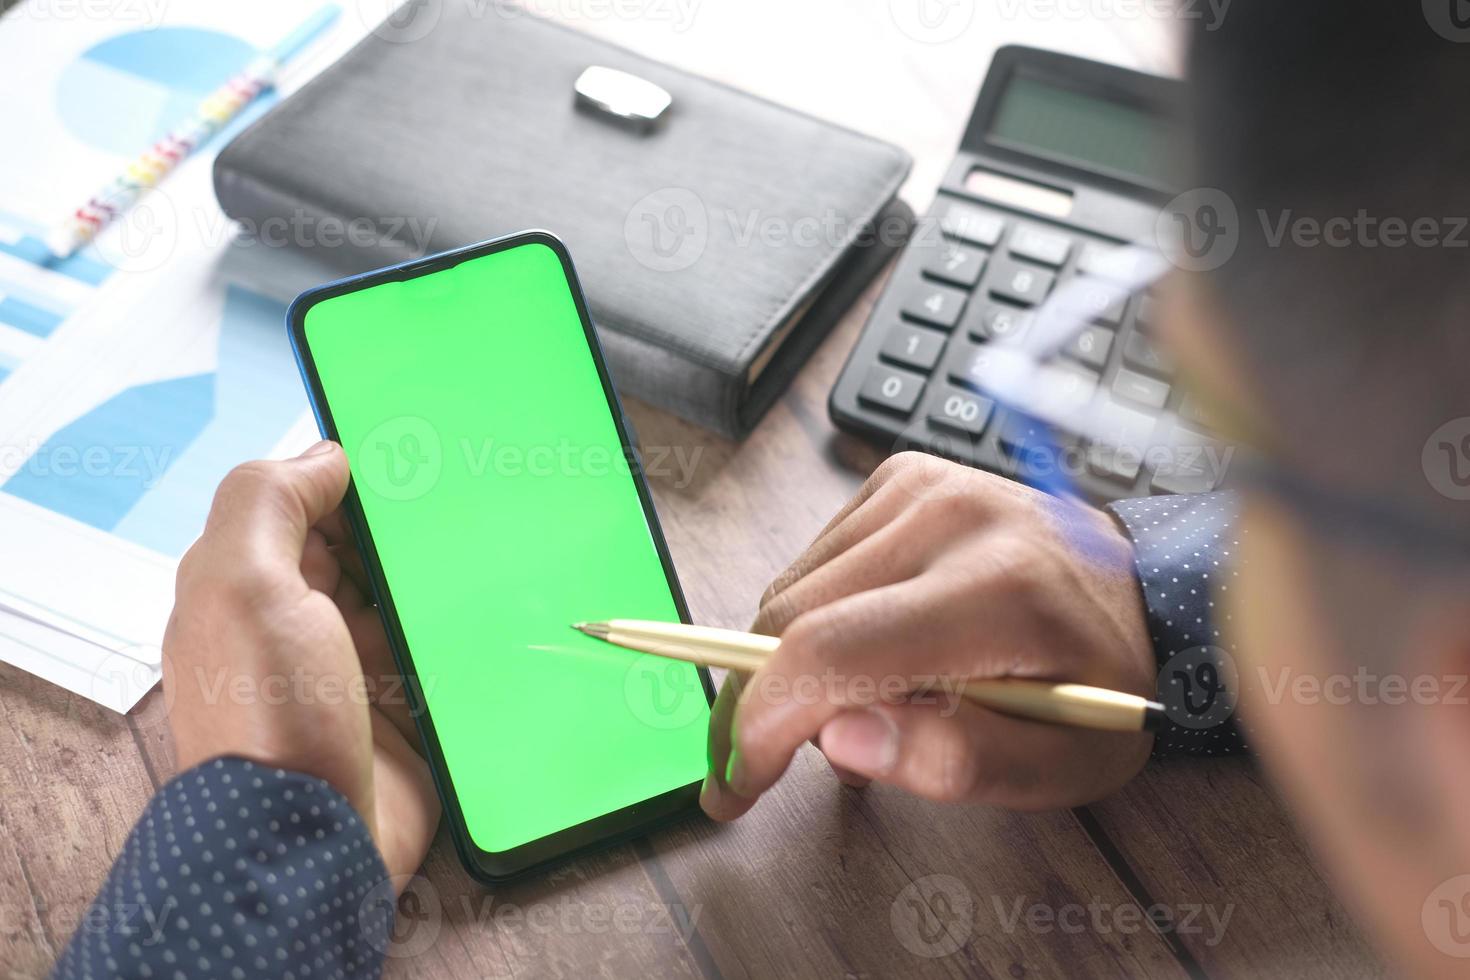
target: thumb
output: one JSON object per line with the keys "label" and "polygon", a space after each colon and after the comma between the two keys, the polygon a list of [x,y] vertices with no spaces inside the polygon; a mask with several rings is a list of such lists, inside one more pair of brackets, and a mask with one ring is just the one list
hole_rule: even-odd
{"label": "thumb", "polygon": [[205,547],[293,567],[299,565],[308,530],[342,504],[350,477],[347,459],[339,444],[324,440],[294,459],[245,463],[231,472],[219,486],[201,542]]}

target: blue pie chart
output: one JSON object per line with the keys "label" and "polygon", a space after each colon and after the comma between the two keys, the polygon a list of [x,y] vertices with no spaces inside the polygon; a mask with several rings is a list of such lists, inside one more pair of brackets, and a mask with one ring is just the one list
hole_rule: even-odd
{"label": "blue pie chart", "polygon": [[[257,52],[251,44],[229,34],[193,27],[161,27],[119,34],[94,45],[64,69],[57,82],[56,111],[67,131],[90,147],[124,157],[134,157],[180,123],[190,118],[204,98],[249,64]],[[235,120],[225,138],[264,108],[271,96],[265,97]]]}

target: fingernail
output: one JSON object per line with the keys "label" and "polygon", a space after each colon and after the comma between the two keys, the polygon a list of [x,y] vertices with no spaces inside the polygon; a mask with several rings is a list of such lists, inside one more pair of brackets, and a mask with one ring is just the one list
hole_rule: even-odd
{"label": "fingernail", "polygon": [[899,737],[897,728],[888,716],[873,709],[845,713],[832,720],[821,732],[821,742],[823,751],[833,765],[864,775],[874,776],[886,774],[896,763],[899,751]]}
{"label": "fingernail", "polygon": [[746,775],[743,759],[739,751],[732,746],[726,767],[725,776],[725,785],[736,795],[744,797],[749,795],[746,784]]}
{"label": "fingernail", "polygon": [[333,449],[335,444],[329,440],[321,440],[303,453],[302,457],[321,455],[329,452]]}
{"label": "fingernail", "polygon": [[701,789],[699,799],[701,808],[708,813],[718,809],[721,799],[721,792],[719,783],[712,772],[705,776]]}

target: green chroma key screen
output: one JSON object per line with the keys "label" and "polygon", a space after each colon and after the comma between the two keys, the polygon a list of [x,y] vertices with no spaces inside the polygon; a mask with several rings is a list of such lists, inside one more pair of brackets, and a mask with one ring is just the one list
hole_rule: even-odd
{"label": "green chroma key screen", "polygon": [[385,282],[319,301],[306,310],[301,332],[338,437],[348,453],[361,507],[464,821],[475,846],[500,853],[697,781],[705,772],[708,705],[696,668],[615,648],[572,631],[572,622],[620,617],[675,621],[680,617],[561,260],[549,246],[533,241],[403,281]]}

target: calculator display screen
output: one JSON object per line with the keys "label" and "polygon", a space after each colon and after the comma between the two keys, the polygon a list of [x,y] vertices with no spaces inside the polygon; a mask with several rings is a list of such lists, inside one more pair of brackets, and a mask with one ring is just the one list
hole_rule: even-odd
{"label": "calculator display screen", "polygon": [[1166,117],[1139,107],[1018,73],[1012,78],[991,120],[989,140],[999,145],[1155,186],[1167,183],[1169,125]]}

